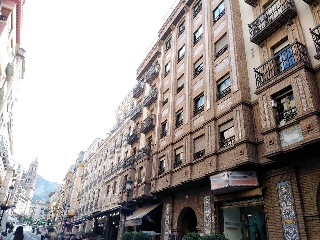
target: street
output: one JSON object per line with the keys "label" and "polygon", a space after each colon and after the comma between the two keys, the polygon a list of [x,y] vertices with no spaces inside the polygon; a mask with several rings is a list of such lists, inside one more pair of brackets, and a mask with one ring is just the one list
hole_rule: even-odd
{"label": "street", "polygon": [[[35,233],[32,233],[32,227],[30,226],[23,226],[25,238],[25,240],[37,240],[41,239],[40,235],[36,235]],[[3,236],[3,239],[6,240],[13,240],[13,237],[12,236],[15,230],[19,225],[16,225],[13,232],[8,234],[7,236]]]}

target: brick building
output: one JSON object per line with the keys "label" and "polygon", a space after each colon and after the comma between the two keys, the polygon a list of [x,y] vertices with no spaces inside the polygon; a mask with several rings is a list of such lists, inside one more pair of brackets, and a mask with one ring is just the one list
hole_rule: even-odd
{"label": "brick building", "polygon": [[[316,1],[298,0],[255,1],[181,0],[159,31],[159,39],[139,66],[137,72],[137,83],[132,92],[133,104],[127,120],[118,126],[116,131],[107,138],[101,150],[103,154],[97,155],[100,162],[87,161],[90,166],[88,172],[95,172],[95,177],[87,180],[99,188],[98,199],[100,214],[85,206],[86,202],[81,203],[85,212],[78,218],[82,220],[100,218],[105,212],[105,239],[121,238],[123,223],[126,230],[145,231],[159,235],[161,239],[181,239],[186,232],[195,231],[205,235],[214,232],[224,233],[230,240],[245,239],[320,239],[320,165],[317,150],[319,146],[319,50],[319,5]],[[124,139],[127,145],[115,155],[116,139]],[[124,219],[125,211],[121,211],[127,200],[128,207],[135,211]],[[130,191],[124,188],[129,179],[133,180]],[[97,173],[101,166],[105,166],[104,170]],[[98,181],[103,178],[105,184]]]}

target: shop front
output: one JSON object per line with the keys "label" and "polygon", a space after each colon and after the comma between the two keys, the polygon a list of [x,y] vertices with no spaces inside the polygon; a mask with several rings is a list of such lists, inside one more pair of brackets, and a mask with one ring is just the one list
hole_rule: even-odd
{"label": "shop front", "polygon": [[256,172],[252,171],[228,171],[210,177],[211,186],[217,219],[216,220],[216,229],[227,236],[229,240],[267,240],[267,235],[265,218],[264,203],[262,193],[262,188],[259,187]]}

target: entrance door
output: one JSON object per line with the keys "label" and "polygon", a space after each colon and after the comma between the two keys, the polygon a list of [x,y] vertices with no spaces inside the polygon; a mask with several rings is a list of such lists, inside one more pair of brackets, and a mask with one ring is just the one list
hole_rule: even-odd
{"label": "entrance door", "polygon": [[229,208],[223,209],[224,227],[224,234],[231,240],[267,240],[266,226],[265,221],[265,215],[263,211],[263,205],[258,206],[244,207],[239,207]]}
{"label": "entrance door", "polygon": [[179,239],[182,239],[187,232],[197,232],[196,225],[197,227],[197,219],[195,213],[192,208],[186,207],[188,208],[184,208],[181,212],[178,219],[178,235]]}

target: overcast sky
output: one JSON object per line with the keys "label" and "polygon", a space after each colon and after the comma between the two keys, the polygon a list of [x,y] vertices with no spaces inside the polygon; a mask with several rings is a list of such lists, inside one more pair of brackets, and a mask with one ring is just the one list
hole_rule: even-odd
{"label": "overcast sky", "polygon": [[136,83],[136,70],[146,55],[148,49],[156,37],[165,17],[173,6],[177,4],[178,0],[132,0],[114,1],[96,0],[92,1],[74,0],[61,1],[45,0],[30,0],[25,3],[24,9],[23,32],[21,37],[22,47],[26,49],[26,74],[19,86],[18,100],[15,106],[14,119],[14,131],[15,159],[25,167],[38,156],[39,164],[39,174],[49,181],[61,182],[66,174],[69,168],[75,161],[79,152],[86,149],[96,137],[103,137],[115,123],[115,110],[119,104]]}

